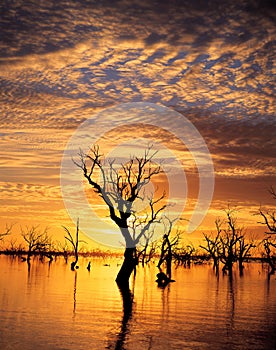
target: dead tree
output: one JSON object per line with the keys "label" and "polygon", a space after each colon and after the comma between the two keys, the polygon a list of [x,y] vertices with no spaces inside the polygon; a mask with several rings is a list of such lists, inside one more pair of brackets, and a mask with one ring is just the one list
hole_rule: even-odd
{"label": "dead tree", "polygon": [[146,236],[144,240],[144,243],[139,245],[136,249],[137,251],[137,258],[139,263],[141,261],[142,266],[144,267],[144,265],[150,261],[154,253],[154,249],[152,244],[153,242],[152,241],[154,236],[154,232],[152,231],[147,235]]}
{"label": "dead tree", "polygon": [[171,235],[173,227],[173,225],[176,220],[169,219],[168,217],[164,217],[163,224],[164,222],[164,229],[165,233],[163,236],[162,240],[160,256],[157,266],[160,270],[162,265],[165,261],[166,269],[166,275],[169,281],[170,279],[171,281],[171,275],[173,254],[173,250],[178,244],[180,240],[180,231],[177,231],[176,235],[174,236]]}
{"label": "dead tree", "polygon": [[11,234],[12,229],[13,225],[7,225],[7,223],[4,231],[5,232],[0,233],[0,242],[4,240],[5,237]]}
{"label": "dead tree", "polygon": [[70,233],[69,229],[64,226],[63,227],[67,234],[67,236],[65,236],[65,238],[71,245],[73,249],[75,259],[71,264],[71,270],[74,271],[76,267],[78,260],[79,256],[78,258],[79,243],[86,243],[85,241],[81,240],[79,240],[79,220],[78,218],[77,223],[75,237],[75,239],[71,233]]}
{"label": "dead tree", "polygon": [[[264,232],[267,234],[276,234],[276,215],[275,211],[266,211],[266,212],[262,209],[260,207],[259,212],[259,213],[262,217],[264,221],[260,222],[259,222],[267,227],[268,231]],[[276,200],[276,193],[273,187],[271,186],[270,190],[269,188],[269,192],[274,200],[275,198]]]}
{"label": "dead tree", "polygon": [[23,250],[23,245],[22,243],[18,243],[16,238],[14,237],[10,239],[8,243],[9,243],[9,245],[6,249],[6,251],[7,253],[12,255],[13,256],[17,255],[22,253],[24,249]]}
{"label": "dead tree", "polygon": [[246,242],[245,236],[241,236],[237,243],[237,256],[239,267],[239,271],[241,276],[243,273],[244,266],[243,265],[244,261],[250,257],[252,249],[256,247],[254,241]]}
{"label": "dead tree", "polygon": [[237,219],[234,215],[235,210],[229,209],[225,211],[227,219],[226,220],[216,219],[215,223],[217,232],[214,238],[205,234],[204,235],[206,245],[199,246],[204,249],[209,255],[213,260],[213,266],[217,274],[219,270],[219,262],[223,263],[222,271],[225,273],[228,272],[230,276],[232,273],[233,265],[237,260],[239,264],[239,270],[242,275],[243,268],[243,263],[250,255],[251,250],[255,247],[254,241],[248,241],[244,235],[242,227],[238,227],[237,223]]}
{"label": "dead tree", "polygon": [[234,262],[237,261],[237,244],[242,237],[240,233],[240,228],[237,227],[237,219],[233,216],[234,210],[227,209],[226,213],[227,219],[227,226],[220,235],[221,251],[220,255],[220,259],[224,265],[222,269],[224,273],[228,271],[229,275],[232,275],[232,270]]}
{"label": "dead tree", "polygon": [[148,249],[145,262],[146,264],[153,260],[154,258],[157,254],[158,246],[158,242],[157,240],[153,240],[152,242],[151,240],[148,246]]}
{"label": "dead tree", "polygon": [[[157,246],[157,240],[154,234],[154,229],[150,227],[149,231],[145,231],[143,236],[140,240],[136,247],[136,251],[137,265],[140,261],[143,266],[150,262],[156,252]],[[140,232],[141,228],[145,226],[147,222],[147,214],[141,216],[137,216],[134,212],[133,215],[133,220],[131,220],[129,226],[132,233],[134,240]]]}
{"label": "dead tree", "polygon": [[[125,243],[124,261],[118,274],[116,280],[119,285],[124,285],[128,286],[129,279],[137,264],[136,247],[140,241],[156,222],[159,221],[159,214],[164,210],[166,206],[163,202],[165,196],[164,192],[159,198],[154,198],[153,194],[149,195],[142,194],[146,185],[156,176],[162,172],[160,166],[155,165],[153,159],[157,152],[153,152],[150,147],[145,151],[143,157],[131,157],[128,162],[124,164],[120,164],[120,171],[115,165],[115,161],[105,162],[102,154],[100,154],[99,147],[95,144],[87,155],[81,151],[79,155],[79,161],[74,163],[81,169],[86,180],[107,207],[111,219],[118,227],[124,239]],[[139,233],[134,236],[130,223],[135,212],[135,203],[141,199],[143,195],[143,200],[148,202],[148,212],[143,214],[141,224],[139,228]],[[101,175],[102,181],[98,179],[98,175]]]}
{"label": "dead tree", "polygon": [[24,240],[27,245],[27,261],[30,262],[31,256],[34,254],[46,254],[47,251],[50,243],[50,238],[47,233],[48,229],[46,228],[42,231],[38,230],[38,226],[34,226],[30,227],[26,226],[25,230],[21,228],[21,234]]}
{"label": "dead tree", "polygon": [[194,255],[195,250],[194,246],[191,244],[187,244],[189,245],[178,247],[175,248],[173,254],[174,261],[177,265],[177,266],[181,265],[185,267],[190,267],[192,259],[193,253]]}
{"label": "dead tree", "polygon": [[203,234],[205,241],[206,245],[200,245],[200,248],[204,249],[211,258],[213,261],[213,268],[215,271],[217,275],[219,271],[219,266],[221,251],[221,242],[220,238],[221,230],[221,221],[217,218],[215,222],[216,226],[217,232],[215,236],[213,237],[204,233]]}
{"label": "dead tree", "polygon": [[275,273],[276,269],[276,244],[275,240],[270,237],[267,237],[261,241],[261,243],[264,249],[264,256],[265,260],[268,264],[270,268],[270,272],[269,273],[270,275]]}

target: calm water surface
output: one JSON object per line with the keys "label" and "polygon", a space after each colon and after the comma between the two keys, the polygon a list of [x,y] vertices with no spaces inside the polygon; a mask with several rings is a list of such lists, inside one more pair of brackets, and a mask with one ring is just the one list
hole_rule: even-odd
{"label": "calm water surface", "polygon": [[209,265],[194,266],[189,269],[179,268],[173,272],[176,282],[163,289],[156,287],[155,276],[158,271],[154,265],[143,269],[139,267],[135,279],[131,284],[131,294],[121,295],[114,280],[119,267],[120,260],[107,260],[91,259],[92,267],[90,273],[86,268],[89,259],[81,259],[79,271],[70,271],[70,265],[61,258],[49,264],[33,261],[29,272],[26,262],[0,255],[0,349],[96,349],[154,350],[183,349],[232,349],[266,349],[271,350],[276,348],[276,276],[267,277],[267,273],[260,264],[251,263],[247,265],[243,277],[235,273],[232,280],[225,276],[216,277]]}

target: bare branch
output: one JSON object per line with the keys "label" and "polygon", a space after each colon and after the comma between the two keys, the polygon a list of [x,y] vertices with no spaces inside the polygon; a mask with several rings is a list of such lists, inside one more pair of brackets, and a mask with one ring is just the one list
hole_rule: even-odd
{"label": "bare branch", "polygon": [[257,222],[265,225],[266,225],[269,231],[264,233],[269,234],[276,234],[276,216],[274,212],[270,213],[272,212],[263,213],[265,212],[261,209],[259,210],[259,214],[263,217],[264,221],[265,222]]}
{"label": "bare branch", "polygon": [[7,223],[5,229],[3,233],[0,233],[0,241],[4,239],[4,237],[11,234],[12,229],[14,225],[15,224],[10,224],[9,226]]}
{"label": "bare branch", "polygon": [[[139,223],[142,228],[139,234],[134,233],[132,239],[129,230],[132,227],[128,225],[128,220],[134,212],[134,203],[141,198],[141,194],[145,187],[150,181],[155,176],[162,172],[160,166],[153,163],[153,159],[157,152],[153,150],[152,145],[146,149],[142,157],[131,157],[126,164],[122,164],[119,171],[115,165],[115,160],[111,160],[105,163],[108,166],[104,166],[103,155],[100,153],[98,145],[94,145],[88,154],[84,154],[81,150],[79,153],[80,158],[78,162],[74,161],[77,166],[82,169],[84,176],[88,183],[103,200],[109,211],[109,216],[120,228],[126,242],[132,242],[135,246],[153,223],[158,221],[157,217],[164,210],[166,206],[159,203],[165,196],[164,194],[156,200],[147,197],[150,212],[142,217],[147,221],[143,223],[141,219]],[[102,184],[96,179],[100,172],[103,182]]]}
{"label": "bare branch", "polygon": [[42,231],[39,230],[39,225],[38,226],[34,226],[28,227],[27,225],[25,229],[21,228],[21,234],[23,238],[27,245],[28,250],[27,252],[28,256],[28,260],[29,260],[32,254],[36,252],[37,252],[41,254],[45,254],[49,248],[51,241],[51,239],[48,235],[48,229],[47,227]]}

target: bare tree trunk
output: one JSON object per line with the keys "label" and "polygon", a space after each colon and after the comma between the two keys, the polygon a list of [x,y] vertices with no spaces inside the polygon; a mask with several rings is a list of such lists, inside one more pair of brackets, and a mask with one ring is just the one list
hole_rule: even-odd
{"label": "bare tree trunk", "polygon": [[240,276],[243,276],[243,272],[244,268],[242,260],[239,260],[239,272]]}
{"label": "bare tree trunk", "polygon": [[269,263],[270,269],[269,274],[271,275],[275,273],[276,269],[276,264],[274,262],[272,257],[268,255],[266,261],[267,259],[268,265]]}
{"label": "bare tree trunk", "polygon": [[27,253],[27,261],[30,262],[32,253],[30,249],[29,249]]}
{"label": "bare tree trunk", "polygon": [[75,261],[71,263],[71,269],[73,272],[78,262],[78,252],[77,247],[74,252],[75,257]]}
{"label": "bare tree trunk", "polygon": [[137,264],[136,252],[136,248],[132,248],[126,248],[125,251],[124,256],[124,260],[120,270],[119,271],[116,280],[117,284],[121,287],[128,286],[129,280],[129,279]]}
{"label": "bare tree trunk", "polygon": [[166,271],[168,279],[171,280],[172,274],[172,256],[171,254],[167,256],[166,261]]}
{"label": "bare tree trunk", "polygon": [[213,257],[213,270],[214,270],[216,275],[220,274],[219,273],[219,259],[215,257]]}

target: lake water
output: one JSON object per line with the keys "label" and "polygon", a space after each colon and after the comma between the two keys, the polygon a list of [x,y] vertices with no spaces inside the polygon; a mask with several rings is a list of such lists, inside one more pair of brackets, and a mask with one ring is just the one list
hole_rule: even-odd
{"label": "lake water", "polygon": [[[17,258],[13,259],[5,256],[0,256],[0,350],[57,349],[61,350],[74,349],[123,349],[127,350],[210,349],[228,350],[241,349],[271,350],[276,348],[276,275],[272,276],[268,279],[267,271],[260,264],[254,263],[246,265],[243,278],[234,273],[232,280],[227,276],[216,277],[209,265],[193,266],[189,269],[179,268],[173,271],[173,278],[177,281],[162,289],[157,287],[155,281],[157,270],[154,265],[138,268],[135,280],[131,281],[132,300],[130,295],[124,296],[124,313],[122,296],[114,280],[122,260],[81,259],[79,264],[80,268],[76,271],[70,271],[70,263],[66,264],[63,258],[59,258],[50,264],[33,261],[29,272],[26,263]],[[90,260],[92,267],[90,272],[85,268]]]}

